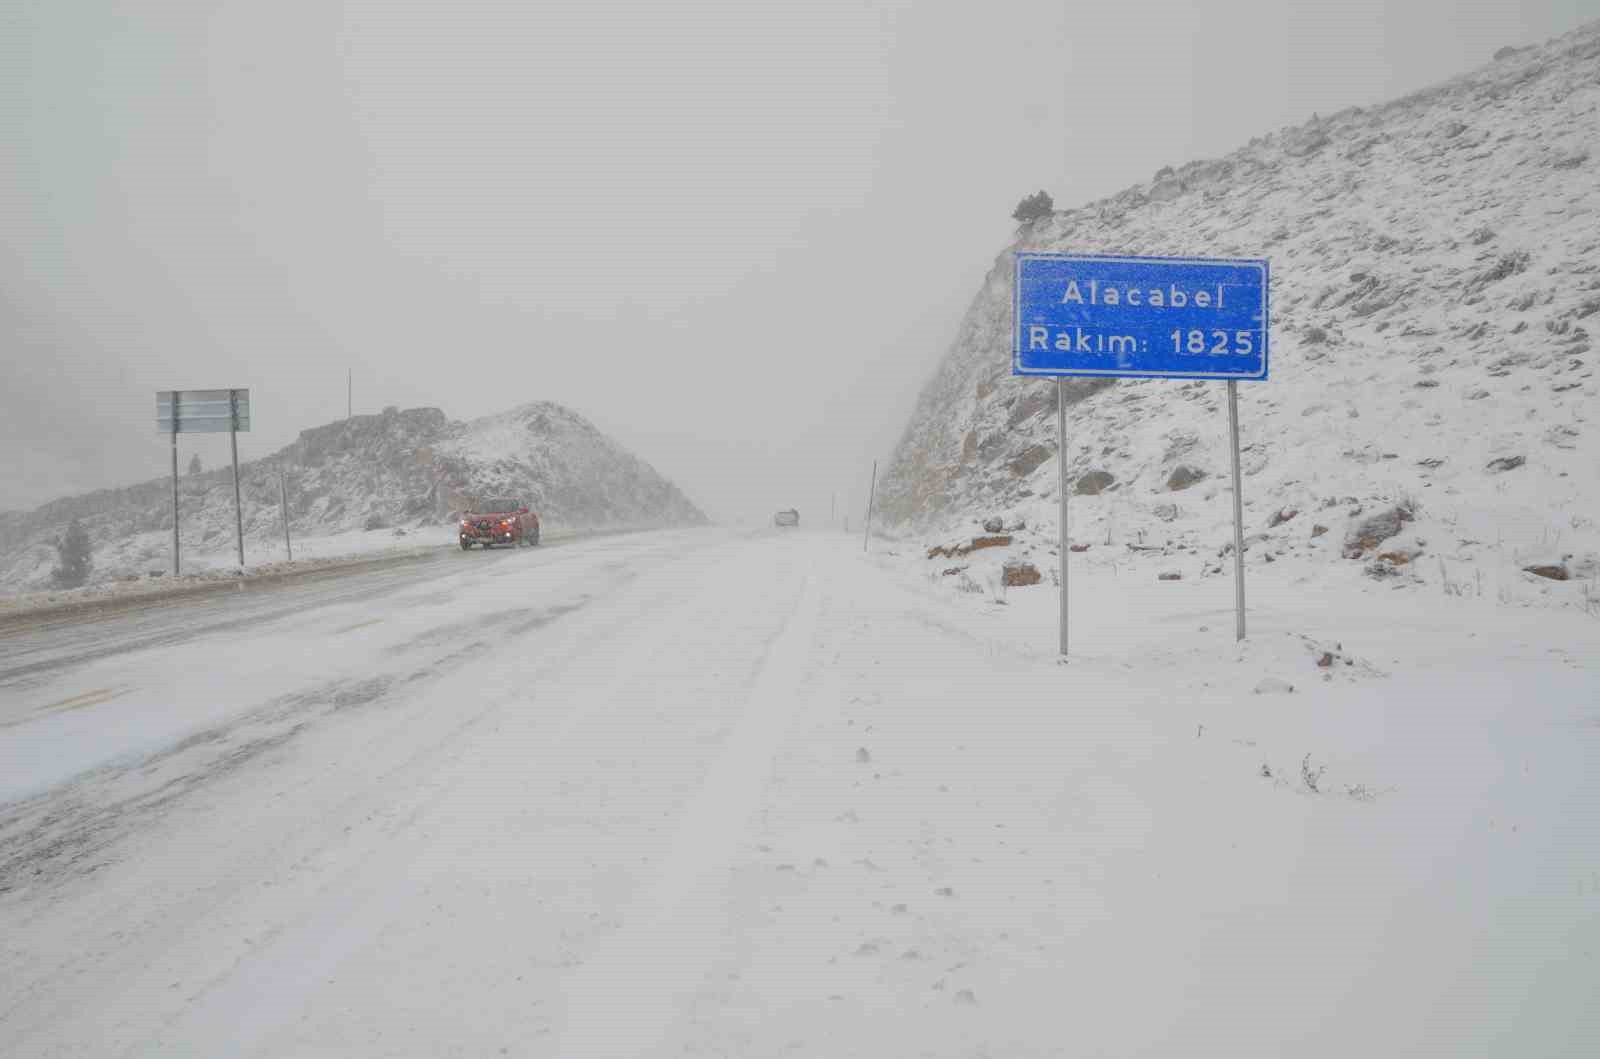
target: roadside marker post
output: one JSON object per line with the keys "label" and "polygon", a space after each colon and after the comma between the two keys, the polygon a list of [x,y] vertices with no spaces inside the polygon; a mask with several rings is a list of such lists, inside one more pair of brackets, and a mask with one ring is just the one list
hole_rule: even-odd
{"label": "roadside marker post", "polygon": [[280,476],[280,507],[285,540],[287,561],[292,563],[293,559],[286,495],[286,476],[281,464],[279,468]]}
{"label": "roadside marker post", "polygon": [[1026,251],[1015,253],[1013,376],[1055,377],[1057,402],[1060,581],[1060,654],[1068,655],[1068,486],[1065,406],[1066,377],[1171,378],[1221,380],[1227,383],[1234,518],[1236,639],[1246,638],[1243,550],[1243,513],[1237,402],[1237,381],[1265,381],[1268,377],[1269,329],[1269,268],[1267,260],[1088,255]]}
{"label": "roadside marker post", "polygon": [[868,544],[870,537],[870,528],[875,496],[875,485],[877,465],[878,461],[874,460],[872,472],[871,485],[869,491],[869,501],[866,514],[866,523],[864,532],[863,547],[864,554],[868,549]]}

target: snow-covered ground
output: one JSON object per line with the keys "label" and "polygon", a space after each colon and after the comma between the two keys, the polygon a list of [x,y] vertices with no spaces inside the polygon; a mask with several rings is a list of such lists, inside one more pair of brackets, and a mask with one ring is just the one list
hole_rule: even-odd
{"label": "snow-covered ground", "polygon": [[1580,612],[1350,583],[1268,568],[1252,579],[1251,639],[1233,643],[1230,580],[1166,582],[1074,555],[1074,658],[1058,663],[1051,585],[959,592],[914,548],[825,533],[703,531],[594,540],[457,567],[430,580],[68,666],[5,684],[0,740],[0,1033],[7,1055],[950,1055],[1592,1055],[1600,1038],[1600,809],[1600,622]]}

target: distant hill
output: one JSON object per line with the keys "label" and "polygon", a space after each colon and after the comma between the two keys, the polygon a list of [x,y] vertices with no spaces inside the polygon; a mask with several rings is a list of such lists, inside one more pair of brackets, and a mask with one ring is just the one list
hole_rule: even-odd
{"label": "distant hill", "polygon": [[[706,517],[669,481],[573,411],[551,402],[538,402],[464,423],[451,421],[439,408],[392,409],[304,430],[296,441],[271,457],[241,464],[241,482],[246,540],[281,548],[279,469],[287,475],[291,529],[297,535],[324,535],[358,529],[444,527],[477,497],[525,497],[550,529],[700,525]],[[13,592],[46,587],[55,557],[53,542],[70,519],[81,519],[94,543],[97,579],[170,567],[172,516],[170,478],[161,478],[131,486],[60,499],[32,511],[0,513],[0,586]],[[186,556],[229,551],[234,547],[235,517],[231,467],[180,477],[181,543]]]}
{"label": "distant hill", "polygon": [[[1595,570],[1600,541],[1600,424],[1594,331],[1600,327],[1600,22],[1532,49],[1503,49],[1497,60],[1464,76],[1381,106],[1352,108],[1259,138],[1229,156],[1161,170],[1144,184],[1021,227],[1016,243],[998,258],[915,409],[880,486],[880,509],[891,530],[927,537],[965,532],[985,516],[1026,523],[1045,543],[1055,534],[1057,469],[1054,382],[1010,376],[1013,250],[1263,257],[1272,260],[1272,380],[1240,384],[1247,533],[1259,539],[1251,555],[1340,558],[1349,527],[1391,506],[1406,505],[1430,555],[1467,562],[1522,562],[1534,555],[1574,555],[1575,569]],[[1170,543],[1210,554],[1231,539],[1225,389],[1219,382],[1074,380],[1069,387],[1067,462],[1073,482],[1089,474],[1072,516],[1075,540]]]}

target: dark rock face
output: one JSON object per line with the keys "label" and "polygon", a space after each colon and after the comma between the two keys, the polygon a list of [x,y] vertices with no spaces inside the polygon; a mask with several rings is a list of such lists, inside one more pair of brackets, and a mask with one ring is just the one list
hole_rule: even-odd
{"label": "dark rock face", "polygon": [[1565,564],[1540,564],[1524,567],[1525,572],[1547,579],[1559,581],[1566,581],[1570,579],[1570,572]]}
{"label": "dark rock face", "polygon": [[1367,517],[1351,527],[1345,538],[1345,556],[1352,558],[1359,558],[1383,542],[1399,534],[1404,524],[1413,520],[1413,511],[1402,505],[1396,505]]}
{"label": "dark rock face", "polygon": [[1054,454],[1053,450],[1043,445],[1036,445],[1027,449],[1008,464],[1008,468],[1013,476],[1020,478],[1026,476],[1050,459]]}
{"label": "dark rock face", "polygon": [[1004,564],[1002,570],[1003,583],[1009,587],[1017,587],[1038,584],[1041,580],[1041,574],[1034,564],[1019,560],[1012,560]]}
{"label": "dark rock face", "polygon": [[1179,491],[1186,489],[1207,477],[1204,471],[1188,465],[1180,465],[1172,471],[1167,480],[1166,487],[1170,491]]}
{"label": "dark rock face", "polygon": [[1115,476],[1105,470],[1091,470],[1078,478],[1074,485],[1074,493],[1081,495],[1097,495],[1115,482]]}

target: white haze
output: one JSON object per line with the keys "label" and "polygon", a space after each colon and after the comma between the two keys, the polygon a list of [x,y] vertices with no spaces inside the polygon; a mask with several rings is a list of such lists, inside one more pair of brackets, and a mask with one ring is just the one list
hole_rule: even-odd
{"label": "white haze", "polygon": [[[1222,153],[1255,135],[1347,106],[1384,100],[1485,61],[1498,46],[1542,40],[1600,13],[1600,2],[1080,3],[620,3],[178,2],[156,5],[10,0],[0,15],[0,331],[6,376],[0,398],[0,510],[166,473],[166,443],[153,432],[153,391],[173,387],[250,386],[256,427],[240,448],[251,459],[344,412],[346,370],[354,372],[356,412],[432,404],[461,419],[544,398],[571,405],[672,478],[715,517],[741,522],[793,504],[816,523],[832,502],[859,521],[872,459],[886,455],[990,260],[1008,242],[1015,201],[1042,186],[1063,206],[1111,193],[1165,165]],[[225,437],[184,438],[212,466],[226,459]]]}

